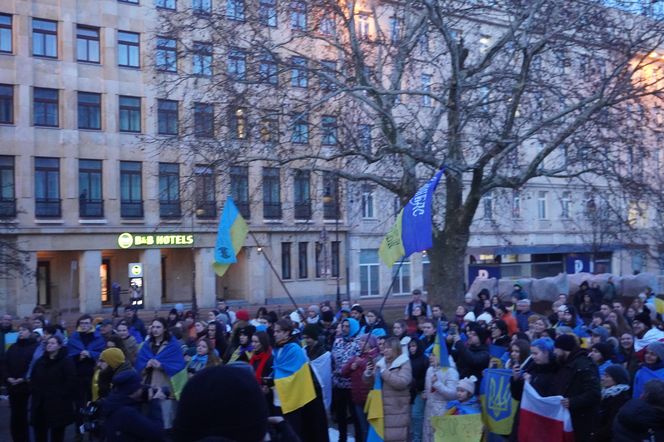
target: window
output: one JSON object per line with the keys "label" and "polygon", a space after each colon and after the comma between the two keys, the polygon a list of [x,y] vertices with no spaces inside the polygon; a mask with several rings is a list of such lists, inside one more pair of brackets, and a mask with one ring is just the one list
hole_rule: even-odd
{"label": "window", "polygon": [[163,37],[157,37],[156,58],[156,66],[158,70],[169,72],[177,72],[177,43],[175,39]]}
{"label": "window", "polygon": [[57,22],[48,20],[34,19],[32,21],[33,52],[33,56],[56,58],[58,54],[57,49]]}
{"label": "window", "polygon": [[259,23],[266,26],[275,27],[277,26],[277,15],[276,0],[259,0]]}
{"label": "window", "polygon": [[492,193],[488,193],[482,198],[483,204],[483,218],[487,220],[492,220],[494,215],[493,204],[494,206],[494,199]]}
{"label": "window", "polygon": [[268,143],[277,142],[279,139],[279,122],[277,114],[268,114],[261,119],[259,130],[260,130],[260,138],[262,142]]}
{"label": "window", "polygon": [[0,84],[0,124],[13,124],[14,120],[13,109],[14,111],[14,89],[13,85]]}
{"label": "window", "polygon": [[227,4],[226,17],[231,20],[244,21],[245,19],[245,5],[244,0],[227,0]]}
{"label": "window", "polygon": [[237,81],[242,81],[246,80],[246,53],[244,50],[236,48],[231,48],[228,54],[228,58],[227,73],[230,78]]}
{"label": "window", "polygon": [[55,127],[59,127],[59,92],[57,89],[35,88],[33,90],[33,120],[35,126]]}
{"label": "window", "polygon": [[308,79],[307,60],[302,57],[292,57],[291,60],[292,67],[291,68],[291,86],[295,87],[306,88],[308,87]]}
{"label": "window", "polygon": [[567,191],[562,192],[561,205],[561,218],[566,219],[570,218],[571,207],[572,201],[571,196],[571,192]]}
{"label": "window", "polygon": [[547,212],[548,200],[548,192],[544,191],[538,191],[538,219],[542,220],[546,220],[548,216]]}
{"label": "window", "polygon": [[291,278],[291,242],[281,242],[281,249],[282,279],[286,280]]}
{"label": "window", "polygon": [[323,177],[323,192],[324,197],[323,214],[324,219],[329,220],[333,220],[338,218],[338,213],[339,209],[337,200],[338,196],[338,176],[331,172],[324,172]]}
{"label": "window", "polygon": [[361,39],[369,39],[370,19],[370,15],[365,13],[361,13],[356,15],[357,37]]}
{"label": "window", "polygon": [[59,218],[61,214],[60,185],[59,181],[60,177],[60,171],[59,158],[35,157],[35,216],[39,218]]}
{"label": "window", "polygon": [[194,42],[193,47],[193,75],[212,76],[212,45],[208,43],[198,42]]}
{"label": "window", "polygon": [[311,213],[310,180],[310,172],[305,170],[295,170],[294,177],[294,213],[295,219],[302,219],[306,220],[311,219]]}
{"label": "window", "polygon": [[[325,252],[324,243],[320,242],[315,242],[315,278],[321,278],[322,276],[327,274],[325,259]],[[325,232],[321,232],[321,239],[323,236]]]}
{"label": "window", "polygon": [[12,53],[13,49],[13,32],[12,28],[13,16],[6,14],[0,14],[0,53]]}
{"label": "window", "polygon": [[123,96],[119,96],[119,130],[122,132],[141,132],[141,98],[137,97]]}
{"label": "window", "polygon": [[300,279],[304,279],[308,278],[308,242],[298,242],[298,276]]}
{"label": "window", "polygon": [[79,216],[82,218],[96,218],[103,217],[102,176],[102,160],[93,160],[79,159]]}
{"label": "window", "polygon": [[78,129],[101,130],[101,94],[97,93],[82,92],[78,92],[77,96],[78,98]]}
{"label": "window", "polygon": [[131,67],[136,68],[140,67],[140,60],[139,56],[140,52],[140,34],[131,32],[122,31],[118,31],[118,65],[124,67]]}
{"label": "window", "polygon": [[280,184],[280,169],[271,167],[263,167],[263,203],[264,219],[281,219]]}
{"label": "window", "polygon": [[422,105],[426,107],[432,107],[432,99],[430,95],[425,95],[431,93],[431,88],[432,76],[428,74],[421,74],[422,92],[423,92],[422,99]]}
{"label": "window", "polygon": [[319,82],[322,90],[327,91],[332,91],[336,89],[336,61],[325,60],[320,62],[321,66],[319,77]]}
{"label": "window", "polygon": [[214,137],[215,132],[214,121],[214,107],[212,104],[204,103],[194,103],[194,132],[197,137]]}
{"label": "window", "polygon": [[78,25],[76,30],[77,34],[77,61],[93,63],[100,63],[100,37],[98,28]]}
{"label": "window", "polygon": [[195,167],[194,171],[195,177],[196,201],[197,216],[201,218],[216,218],[216,191],[214,170],[208,166],[199,166],[201,165]]}
{"label": "window", "polygon": [[512,218],[518,219],[521,218],[521,194],[519,190],[513,190],[512,193]]}
{"label": "window", "polygon": [[362,249],[360,252],[360,296],[368,296],[379,295],[379,271],[380,267],[378,253],[378,249]]}
{"label": "window", "polygon": [[392,291],[393,294],[409,294],[411,291],[411,286],[410,269],[411,265],[409,261],[404,261],[399,270],[400,264],[394,264],[392,270],[392,277],[395,279]]}
{"label": "window", "polygon": [[0,155],[0,218],[10,218],[15,217],[16,213],[15,186],[15,172],[14,157],[12,156]]}
{"label": "window", "polygon": [[159,8],[173,10],[177,9],[176,8],[176,0],[156,0],[156,6]]}
{"label": "window", "polygon": [[362,217],[366,219],[375,219],[374,206],[374,192],[372,188],[368,186],[364,186],[362,193]]}
{"label": "window", "polygon": [[305,2],[301,1],[291,1],[290,8],[290,15],[291,29],[298,31],[306,31],[307,27],[307,7]]}
{"label": "window", "polygon": [[364,124],[360,124],[358,127],[358,146],[361,152],[366,153],[371,153],[372,149],[372,129],[371,125]]}
{"label": "window", "polygon": [[237,108],[230,114],[230,120],[231,138],[239,140],[243,140],[247,138],[247,130],[246,111],[242,108]]}
{"label": "window", "polygon": [[334,279],[340,277],[340,241],[331,241],[331,275]]}
{"label": "window", "polygon": [[319,25],[319,30],[321,34],[332,37],[336,36],[336,23],[333,17],[328,14],[326,14],[321,17]]}
{"label": "window", "polygon": [[192,0],[192,7],[194,14],[210,14],[211,12],[212,7],[211,0]]}
{"label": "window", "polygon": [[322,145],[337,145],[337,121],[336,117],[332,116],[321,116],[321,127]]}
{"label": "window", "polygon": [[293,117],[291,142],[297,144],[307,144],[309,141],[309,134],[308,115],[304,114],[301,114]]}
{"label": "window", "polygon": [[430,260],[424,251],[422,258],[422,284],[423,290],[430,294],[431,291],[431,269]]}
{"label": "window", "polygon": [[277,62],[275,58],[270,52],[265,52],[260,55],[259,66],[259,73],[258,71],[259,82],[268,84],[277,85],[278,83],[278,69]]}
{"label": "window", "polygon": [[179,171],[179,164],[175,163],[159,163],[159,194],[160,218],[175,218],[180,217],[180,194]]}
{"label": "window", "polygon": [[402,34],[402,29],[403,25],[402,20],[398,18],[393,16],[394,17],[390,17],[389,21],[390,35],[390,39],[392,44],[397,44],[401,40]]}
{"label": "window", "polygon": [[178,112],[178,101],[173,100],[158,99],[157,105],[158,133],[164,135],[177,135],[179,131]]}
{"label": "window", "polygon": [[126,218],[139,218],[143,217],[142,184],[142,165],[140,162],[126,161],[120,161],[120,185],[121,207],[121,217]]}
{"label": "window", "polygon": [[232,166],[230,170],[230,193],[241,215],[246,219],[250,219],[249,185],[248,172],[248,167],[244,166]]}

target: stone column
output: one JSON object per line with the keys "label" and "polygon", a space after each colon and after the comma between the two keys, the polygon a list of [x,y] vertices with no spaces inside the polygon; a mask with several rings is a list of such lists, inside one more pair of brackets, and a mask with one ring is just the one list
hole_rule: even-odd
{"label": "stone column", "polygon": [[161,249],[147,249],[139,252],[139,259],[143,266],[143,288],[145,309],[157,309],[161,306],[162,288]]}
{"label": "stone column", "polygon": [[18,317],[30,316],[36,304],[38,295],[38,291],[36,274],[37,268],[37,252],[28,252],[28,262],[25,263],[31,272],[34,272],[32,277],[18,276],[6,279],[6,288],[8,291],[6,294],[6,300],[7,312],[14,313]]}
{"label": "stone column", "polygon": [[[268,274],[271,270],[269,268],[265,258],[262,254],[263,252],[258,252],[256,247],[245,247],[247,263],[246,281],[244,285],[246,289],[245,294],[245,298],[248,302],[257,304],[265,302],[267,294]],[[280,292],[283,289],[279,287]]]}
{"label": "stone column", "polygon": [[197,303],[199,308],[214,308],[216,304],[216,295],[215,297],[216,283],[215,274],[212,265],[214,261],[214,248],[199,248],[194,250],[194,260],[196,279],[194,282],[196,290],[196,295]]}
{"label": "stone column", "polygon": [[95,313],[101,311],[101,294],[100,269],[102,261],[101,251],[97,250],[81,251],[79,257],[79,309],[81,313]]}

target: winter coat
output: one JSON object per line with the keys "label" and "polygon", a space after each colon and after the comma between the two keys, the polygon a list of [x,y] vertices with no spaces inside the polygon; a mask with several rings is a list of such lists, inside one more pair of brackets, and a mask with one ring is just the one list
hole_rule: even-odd
{"label": "winter coat", "polygon": [[611,442],[613,421],[614,421],[617,414],[622,407],[631,397],[631,392],[629,389],[612,396],[603,397],[600,404],[599,419],[599,424],[596,430],[594,442]]}
{"label": "winter coat", "polygon": [[125,349],[126,358],[132,365],[135,364],[136,359],[139,347],[135,337],[130,334],[127,338],[123,340],[124,349]]}
{"label": "winter coat", "polygon": [[306,345],[305,350],[310,361],[312,361],[323,355],[326,351],[325,346],[319,342],[315,342],[313,346],[307,346]]}
{"label": "winter coat", "polygon": [[[402,442],[408,439],[410,419],[410,395],[409,388],[412,381],[412,372],[410,362],[407,354],[402,353],[388,366],[384,358],[378,361],[376,368],[377,372],[380,371],[380,375],[382,379],[382,391],[384,422],[384,442]],[[373,375],[369,377],[365,377],[365,381],[373,386]]]}
{"label": "winter coat", "polygon": [[334,342],[331,353],[332,358],[333,374],[332,380],[334,388],[351,389],[351,382],[350,378],[342,374],[342,369],[347,362],[352,358],[360,354],[360,346],[354,338],[344,337],[338,337]]}
{"label": "winter coat", "polygon": [[[664,407],[650,404],[641,399],[631,399],[620,409],[613,423],[613,442],[634,442],[646,440],[651,441],[660,442],[664,441]],[[653,438],[650,437],[652,433]]]}
{"label": "winter coat", "polygon": [[[96,362],[100,354],[106,347],[106,343],[103,337],[96,331],[92,331],[87,333],[75,332],[69,339],[67,345],[68,353],[75,364],[77,373],[80,378],[92,378],[95,368]],[[90,356],[85,358],[80,359],[80,354],[83,350],[87,351]]]}
{"label": "winter coat", "polygon": [[125,395],[117,392],[113,392],[105,399],[101,403],[101,414],[104,419],[104,423],[103,427],[107,442],[140,442],[144,441],[153,442],[161,441],[165,439],[165,434],[160,421],[151,419],[145,416],[141,411],[139,402],[137,402]]}
{"label": "winter coat", "polygon": [[596,430],[601,392],[597,366],[593,363],[584,349],[577,349],[570,354],[557,373],[555,382],[557,389],[556,393],[569,399],[570,404],[569,408],[575,435],[575,440],[584,441],[592,440],[592,434]]}
{"label": "winter coat", "polygon": [[31,425],[54,428],[67,426],[74,421],[74,397],[77,381],[75,366],[71,358],[67,357],[67,349],[63,347],[58,352],[55,358],[51,359],[47,352],[36,362],[32,372],[31,383],[32,398],[31,403]]}
{"label": "winter coat", "polygon": [[[555,383],[557,368],[556,362],[550,362],[547,364],[537,364],[533,363],[528,366],[526,370],[531,376],[531,384],[538,394],[545,397],[555,395],[556,390]],[[510,385],[512,398],[520,402],[522,397],[524,386],[524,378],[516,380],[510,376]],[[518,442],[518,431],[520,411],[520,403],[514,417],[514,419],[511,433],[508,440]],[[552,353],[550,356],[555,357]]]}
{"label": "winter coat", "polygon": [[417,346],[415,354],[409,354],[413,379],[410,387],[411,397],[411,404],[417,395],[424,391],[425,387],[425,383],[426,373],[429,366],[429,360],[424,354],[425,341],[421,340],[415,340]]}
{"label": "winter coat", "polygon": [[479,392],[479,386],[481,382],[483,370],[488,368],[490,360],[490,354],[486,345],[481,344],[479,345],[467,346],[460,340],[453,345],[452,354],[455,359],[460,378],[466,378],[474,375],[478,380],[476,383],[476,393]]}
{"label": "winter coat", "polygon": [[[365,370],[370,356],[366,354],[355,356],[348,361],[341,370],[341,375],[350,378],[351,382],[351,398],[353,403],[359,405],[364,405],[371,386],[364,381],[363,376]],[[356,365],[356,369],[351,368],[354,362]]]}
{"label": "winter coat", "polygon": [[27,374],[33,355],[38,344],[32,337],[27,339],[18,339],[16,343],[12,344],[6,352],[7,360],[7,377],[18,379],[19,378],[27,379]]}
{"label": "winter coat", "polygon": [[[426,374],[425,387],[424,393],[426,398],[424,419],[423,438],[424,442],[434,442],[434,429],[431,422],[431,418],[435,416],[441,416],[445,413],[447,401],[456,400],[456,389],[459,379],[459,375],[456,369],[452,366],[447,368],[439,368],[429,367]],[[436,381],[432,381],[435,373]]]}

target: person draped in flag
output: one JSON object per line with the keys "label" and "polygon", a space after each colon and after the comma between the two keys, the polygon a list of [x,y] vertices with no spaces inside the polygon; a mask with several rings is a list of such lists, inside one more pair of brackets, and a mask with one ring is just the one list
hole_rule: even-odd
{"label": "person draped in flag", "polygon": [[642,393],[646,382],[652,379],[659,379],[664,380],[664,343],[655,341],[649,344],[646,348],[644,356],[644,362],[636,372],[634,379],[633,392],[633,397],[638,398]]}
{"label": "person draped in flag", "polygon": [[[440,363],[440,357],[433,352],[429,358],[430,365],[426,374],[424,396],[426,400],[424,417],[423,438],[423,442],[434,442],[434,429],[432,425],[431,418],[435,416],[440,416],[444,414],[448,402],[456,399],[456,391],[459,380],[459,375],[452,357],[448,355],[448,367],[442,367]],[[445,345],[444,341],[441,345]]]}
{"label": "person draped in flag", "polygon": [[412,372],[408,354],[402,351],[400,340],[395,337],[386,339],[383,350],[383,356],[377,363],[369,362],[364,373],[364,381],[373,386],[375,376],[380,376],[382,383],[382,396],[384,425],[383,442],[402,442],[408,439],[410,420],[410,392],[409,388],[412,381]]}
{"label": "person draped in flag", "polygon": [[289,319],[281,319],[274,324],[274,331],[275,347],[273,351],[273,361],[275,392],[275,404],[280,406],[284,417],[302,441],[312,441],[329,442],[327,421],[321,388],[310,366],[305,352],[299,342],[299,333],[294,334],[294,325]]}
{"label": "person draped in flag", "polygon": [[456,399],[451,401],[446,404],[446,414],[451,415],[458,415],[477,414],[481,413],[480,402],[475,394],[477,379],[474,375],[467,378],[463,378],[458,382],[456,390]]}

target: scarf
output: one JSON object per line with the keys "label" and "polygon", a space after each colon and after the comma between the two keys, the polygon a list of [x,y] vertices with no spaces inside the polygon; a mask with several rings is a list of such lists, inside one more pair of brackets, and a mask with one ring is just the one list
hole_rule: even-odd
{"label": "scarf", "polygon": [[208,356],[207,354],[203,355],[195,354],[191,359],[188,367],[191,371],[196,372],[200,371],[201,370],[206,367],[208,360]]}
{"label": "scarf", "polygon": [[268,349],[267,351],[263,351],[259,352],[253,354],[249,362],[250,366],[254,367],[255,376],[258,382],[261,383],[265,367],[268,361],[272,355],[272,350]]}
{"label": "scarf", "polygon": [[618,384],[607,388],[603,388],[601,392],[602,396],[602,400],[603,399],[616,396],[625,391],[629,390],[631,386],[624,384]]}

